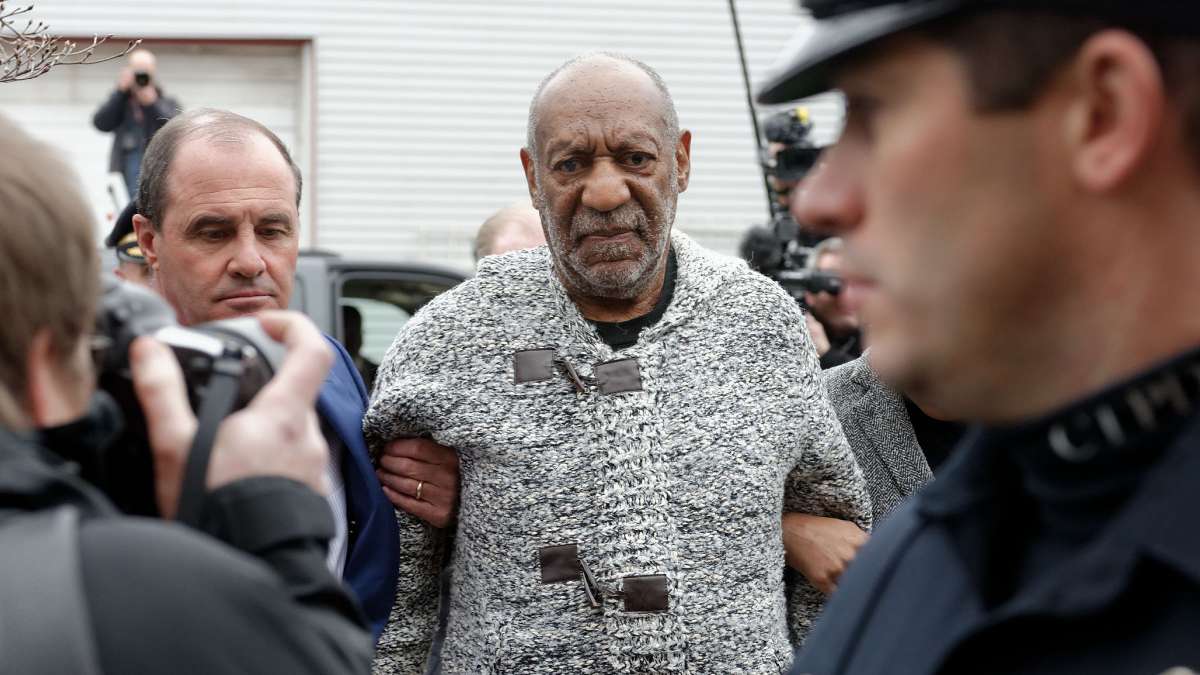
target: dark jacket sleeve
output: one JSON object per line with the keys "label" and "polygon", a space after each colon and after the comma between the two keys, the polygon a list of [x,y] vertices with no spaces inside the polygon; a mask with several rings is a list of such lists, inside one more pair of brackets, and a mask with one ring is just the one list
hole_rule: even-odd
{"label": "dark jacket sleeve", "polygon": [[93,124],[99,131],[108,132],[115,130],[123,121],[127,109],[128,93],[118,89],[113,91],[109,98],[101,105],[94,115]]}
{"label": "dark jacket sleeve", "polygon": [[179,114],[181,108],[177,100],[163,95],[160,90],[160,96],[153,105],[143,107],[145,118],[150,120],[150,127],[148,130],[148,137],[152,136],[167,123],[170,119]]}
{"label": "dark jacket sleeve", "polygon": [[846,350],[839,347],[833,347],[820,357],[820,366],[823,370],[830,369],[850,362],[858,358]]}
{"label": "dark jacket sleeve", "polygon": [[325,501],[304,486],[282,478],[254,478],[233,483],[212,493],[205,507],[204,530],[229,546],[176,524],[127,517],[85,521],[80,532],[84,585],[103,672],[122,673],[369,673],[373,644],[356,605],[325,566],[326,542],[333,532],[332,516]]}

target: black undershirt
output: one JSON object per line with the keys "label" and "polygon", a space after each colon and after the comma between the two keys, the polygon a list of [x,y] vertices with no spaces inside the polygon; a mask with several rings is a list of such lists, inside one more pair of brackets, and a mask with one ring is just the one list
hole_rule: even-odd
{"label": "black undershirt", "polygon": [[676,257],[672,248],[669,253],[662,291],[658,300],[652,310],[647,314],[622,322],[610,322],[590,321],[596,328],[600,338],[614,350],[618,351],[636,344],[639,335],[642,330],[654,325],[661,319],[672,300],[677,269]]}
{"label": "black undershirt", "polygon": [[904,403],[915,433],[918,443],[924,454],[931,470],[936,473],[962,438],[966,430],[965,424],[940,420],[930,417],[905,396]]}

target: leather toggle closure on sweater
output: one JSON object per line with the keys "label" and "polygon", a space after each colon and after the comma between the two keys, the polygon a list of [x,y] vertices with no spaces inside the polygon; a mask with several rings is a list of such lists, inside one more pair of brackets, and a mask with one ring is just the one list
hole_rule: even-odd
{"label": "leather toggle closure on sweater", "polygon": [[547,584],[571,581],[582,581],[585,594],[591,608],[601,608],[606,597],[622,599],[624,611],[632,613],[656,613],[668,611],[668,581],[666,575],[635,575],[621,578],[622,588],[614,588],[599,581],[587,563],[578,553],[578,546],[574,544],[542,547],[539,551],[542,584]]}
{"label": "leather toggle closure on sweater", "polygon": [[514,383],[518,384],[550,380],[559,372],[568,379],[579,393],[585,393],[592,388],[597,388],[603,396],[633,391],[641,391],[643,387],[639,363],[634,357],[606,362],[594,366],[592,376],[584,376],[570,361],[555,357],[555,351],[551,349],[535,349],[515,352],[513,357],[514,365]]}

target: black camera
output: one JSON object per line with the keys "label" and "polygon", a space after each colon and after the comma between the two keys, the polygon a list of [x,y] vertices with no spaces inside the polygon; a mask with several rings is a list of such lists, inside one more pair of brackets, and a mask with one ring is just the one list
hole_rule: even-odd
{"label": "black camera", "polygon": [[143,71],[138,71],[134,73],[134,78],[135,82],[138,87],[145,87],[149,85],[152,79],[150,73]]}
{"label": "black camera", "polygon": [[[284,347],[267,335],[257,320],[251,317],[217,321],[193,327],[181,327],[168,304],[151,291],[106,275],[96,317],[96,328],[93,339],[93,357],[97,365],[98,387],[115,401],[122,422],[116,439],[100,447],[76,451],[69,459],[79,464],[82,476],[105,492],[123,512],[138,515],[158,515],[155,497],[153,466],[144,415],[134,391],[128,356],[130,344],[139,336],[150,335],[171,347],[183,371],[189,401],[198,415],[199,425],[192,448],[192,455],[188,460],[187,472],[199,471],[200,486],[207,471],[207,460],[216,426],[229,413],[245,406],[274,374],[284,355]],[[201,447],[200,439],[206,439],[208,446]]]}
{"label": "black camera", "polygon": [[771,115],[764,121],[764,134],[768,141],[788,145],[795,145],[810,144],[809,139],[813,126],[810,116],[806,108],[802,107],[796,107]]}
{"label": "black camera", "polygon": [[767,168],[768,172],[779,180],[788,182],[798,181],[806,176],[812,169],[819,159],[822,149],[813,147],[797,146],[789,146],[778,151]]}
{"label": "black camera", "polygon": [[836,296],[843,290],[843,280],[835,274],[824,272],[808,270],[800,270],[798,271],[783,271],[778,274],[778,282],[787,289],[816,294],[823,292]]}
{"label": "black camera", "polygon": [[764,121],[764,132],[767,140],[784,146],[771,157],[764,157],[764,169],[780,181],[791,182],[800,180],[812,169],[818,160],[822,149],[815,146],[811,138],[813,124],[807,109],[801,107],[783,111],[770,116]]}

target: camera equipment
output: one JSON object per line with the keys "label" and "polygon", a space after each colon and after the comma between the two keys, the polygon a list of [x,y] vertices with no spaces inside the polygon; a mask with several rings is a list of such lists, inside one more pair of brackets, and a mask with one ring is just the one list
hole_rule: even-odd
{"label": "camera equipment", "polygon": [[796,107],[772,115],[764,121],[764,134],[769,142],[779,143],[790,146],[795,145],[811,145],[810,136],[813,126],[810,115],[805,107]]}
{"label": "camera equipment", "polygon": [[844,286],[841,278],[835,274],[809,270],[803,270],[797,271],[785,270],[778,273],[777,281],[796,297],[796,291],[816,294],[822,292],[828,293],[835,296],[839,294]]}
{"label": "camera equipment", "polygon": [[779,180],[787,182],[798,181],[806,176],[812,169],[820,157],[821,148],[802,146],[788,146],[778,151],[767,167],[768,172]]}
{"label": "camera equipment", "polygon": [[68,457],[80,465],[83,477],[104,491],[123,512],[140,515],[157,515],[152,458],[143,413],[134,391],[128,356],[130,344],[138,336],[151,335],[171,347],[182,369],[190,403],[198,413],[198,426],[187,461],[179,509],[179,520],[195,524],[199,516],[212,441],[221,420],[232,411],[244,407],[271,378],[283,357],[284,348],[268,336],[254,317],[218,321],[189,328],[179,326],[169,305],[151,291],[106,275],[97,313],[93,351],[100,388],[114,399],[124,420],[123,430],[115,442]]}
{"label": "camera equipment", "polygon": [[134,73],[135,81],[138,87],[144,87],[150,84],[151,80],[151,76],[148,72],[142,71],[138,71]]}
{"label": "camera equipment", "polygon": [[[729,8],[755,144],[758,152],[768,204],[769,222],[765,225],[754,225],[744,234],[740,248],[743,256],[754,269],[779,282],[802,305],[805,288],[793,281],[784,281],[788,277],[807,274],[806,267],[811,247],[824,238],[800,227],[779,199],[782,192],[790,189],[777,183],[798,181],[812,169],[822,151],[811,142],[813,123],[806,108],[796,107],[773,114],[763,120],[761,125],[756,111],[735,1],[728,0]],[[767,141],[785,145],[772,158],[763,144],[764,135]]]}

